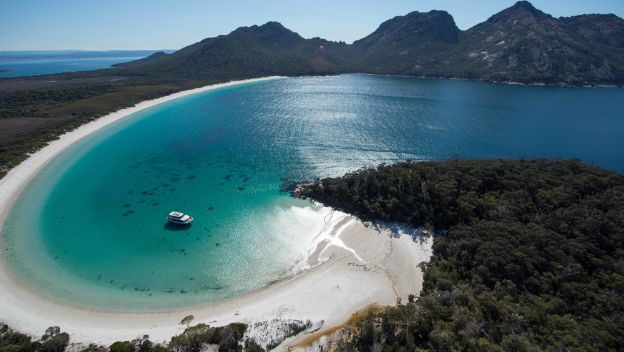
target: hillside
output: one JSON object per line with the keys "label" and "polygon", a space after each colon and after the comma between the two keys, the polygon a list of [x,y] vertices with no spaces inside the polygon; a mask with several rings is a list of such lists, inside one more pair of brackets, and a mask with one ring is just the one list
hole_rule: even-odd
{"label": "hillside", "polygon": [[[466,31],[463,36],[464,56],[471,67],[470,77],[489,80],[531,82],[581,84],[591,82],[617,83],[621,81],[624,74],[624,52],[620,47],[606,46],[600,42],[579,34],[572,23],[565,19],[557,19],[536,9],[526,1],[520,3],[493,16],[486,21]],[[602,17],[587,17],[583,20],[592,23],[592,28],[599,28],[607,24]],[[611,36],[607,35],[608,40],[614,40]]]}
{"label": "hillside", "polygon": [[432,11],[427,13],[413,12],[406,15],[396,17],[381,24],[377,30],[368,36],[353,43],[352,50],[358,53],[353,59],[358,71],[382,74],[406,74],[440,76],[449,68],[441,67],[445,64],[439,60],[452,52],[455,56],[459,47],[461,31],[457,27],[452,16],[443,11]]}
{"label": "hillside", "polygon": [[273,75],[290,75],[329,74],[343,72],[347,58],[347,45],[323,40],[319,38],[305,39],[276,22],[269,22],[263,25],[239,28],[229,34],[203,40],[171,54],[156,54],[144,59],[117,66],[126,69],[123,74],[182,78],[205,79],[223,78],[221,79],[244,78]]}
{"label": "hillside", "polygon": [[460,31],[449,14],[439,11],[424,13],[415,12],[386,21],[371,35],[354,43],[353,47],[362,52],[357,70],[371,73],[463,78],[493,81],[573,85],[580,85],[596,83],[617,84],[624,82],[624,53],[622,46],[624,20],[613,15],[587,15],[557,19],[534,8],[529,2],[523,1],[491,17],[486,21],[465,31]]}
{"label": "hillside", "polygon": [[528,1],[520,1],[513,6],[494,15],[484,22],[463,32],[457,27],[452,16],[445,11],[412,12],[404,16],[398,16],[381,24],[376,31],[350,45],[328,41],[317,38],[305,39],[276,22],[270,22],[261,26],[241,27],[227,35],[207,39],[184,48],[173,54],[155,56],[122,66],[132,68],[124,74],[146,76],[157,74],[166,77],[235,77],[239,78],[263,75],[301,75],[355,72],[383,74],[476,79],[490,81],[517,82],[566,85],[605,84],[624,84],[624,20],[614,15],[585,15],[557,19],[535,8]]}
{"label": "hillside", "polygon": [[426,265],[424,287],[420,299],[385,311],[362,322],[354,335],[341,350],[512,351],[621,351],[624,347],[624,302],[621,298],[624,291],[624,231],[622,227],[624,216],[624,176],[588,166],[576,161],[515,161],[483,160],[479,161],[410,162],[364,170],[301,187],[297,194],[315,199],[326,205],[351,212],[364,219],[380,219],[403,222],[418,226],[428,225],[436,230],[433,259]]}

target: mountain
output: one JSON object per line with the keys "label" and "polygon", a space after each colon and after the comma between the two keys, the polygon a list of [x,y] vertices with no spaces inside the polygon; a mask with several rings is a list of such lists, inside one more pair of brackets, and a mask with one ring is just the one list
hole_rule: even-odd
{"label": "mountain", "polygon": [[352,48],[354,53],[353,58],[357,71],[382,74],[419,74],[424,67],[431,73],[441,70],[438,60],[445,53],[454,52],[460,41],[460,31],[451,15],[443,11],[431,11],[427,13],[412,12],[404,16],[398,16],[381,24],[378,29],[368,36],[353,43]]}
{"label": "mountain", "polygon": [[486,21],[465,31],[458,30],[451,16],[445,12],[413,13],[384,22],[374,33],[363,39],[355,42],[352,46],[365,50],[359,55],[363,59],[357,67],[360,71],[373,73],[466,78],[493,81],[515,81],[529,83],[566,84],[577,85],[600,82],[621,84],[624,80],[624,52],[621,47],[624,36],[624,21],[613,15],[588,15],[557,19],[535,8],[528,1],[521,1],[491,17]]}
{"label": "mountain", "polygon": [[360,72],[364,73],[474,79],[494,81],[572,85],[624,83],[624,20],[614,15],[584,15],[565,18],[555,18],[537,9],[527,1],[521,1],[464,32],[457,27],[452,16],[445,11],[414,12],[385,21],[373,33],[349,45],[316,38],[306,39],[273,21],[260,26],[241,27],[229,34],[203,40],[171,54],[157,53],[146,58],[122,65],[126,70],[118,73],[130,75],[212,80],[251,77],[266,75],[300,75]]}
{"label": "mountain", "polygon": [[624,20],[613,14],[602,15],[598,14],[593,14],[589,15],[580,15],[561,19],[566,25],[570,29],[596,44],[600,45],[624,48]]}
{"label": "mountain", "polygon": [[594,81],[609,82],[621,81],[624,76],[624,51],[614,47],[605,47],[587,37],[578,34],[566,19],[557,19],[536,9],[529,2],[523,1],[493,16],[486,21],[466,31],[462,37],[462,54],[468,69],[465,74],[471,77],[489,80],[555,83],[560,82],[575,84]]}
{"label": "mountain", "polygon": [[364,38],[354,42],[354,46],[369,49],[375,49],[380,46],[384,48],[395,46],[399,47],[410,46],[421,46],[427,44],[445,43],[446,44],[458,44],[460,31],[457,27],[451,15],[444,11],[438,11],[434,10],[427,13],[412,12],[404,16],[398,16],[383,23],[379,27],[376,31]]}
{"label": "mountain", "polygon": [[268,75],[297,75],[338,73],[345,64],[347,45],[343,43],[336,43],[317,38],[305,39],[276,22],[269,22],[264,25],[238,28],[229,34],[206,39],[186,47],[172,54],[156,54],[141,60],[119,65],[127,70],[121,72],[131,75],[153,75],[172,77],[183,77],[197,79],[241,78]]}

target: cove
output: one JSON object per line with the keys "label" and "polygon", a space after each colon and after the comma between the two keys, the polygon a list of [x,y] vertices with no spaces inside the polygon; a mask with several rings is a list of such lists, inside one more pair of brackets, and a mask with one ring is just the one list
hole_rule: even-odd
{"label": "cove", "polygon": [[[355,75],[324,77],[290,78],[219,89],[162,104],[119,122],[82,141],[51,162],[22,193],[5,224],[1,240],[5,260],[15,276],[41,294],[68,304],[111,310],[166,310],[214,302],[247,293],[293,274],[298,262],[302,260],[313,236],[323,229],[329,210],[289,196],[283,189],[289,184],[337,175],[364,167],[406,159],[559,157],[575,158],[617,171],[624,171],[624,121],[621,116],[622,89],[571,89],[496,85],[478,82]],[[170,210],[181,210],[196,217],[190,229],[169,228],[163,219]]]}

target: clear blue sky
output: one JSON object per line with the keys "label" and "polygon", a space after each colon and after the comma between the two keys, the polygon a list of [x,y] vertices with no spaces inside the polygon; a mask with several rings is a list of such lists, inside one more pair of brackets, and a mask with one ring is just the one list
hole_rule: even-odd
{"label": "clear blue sky", "polygon": [[[486,19],[491,15],[513,4],[515,0],[319,0],[310,1],[286,0],[114,0],[1,0],[0,11],[0,50],[42,50],[65,49],[103,50],[114,49],[177,49],[205,38],[228,33],[238,27],[264,23],[270,20],[276,20],[307,38],[318,36],[330,40],[351,42],[373,32],[383,20],[413,11],[445,10],[452,14],[460,29],[466,29]],[[557,17],[588,13],[613,13],[624,18],[624,0],[533,0],[534,6]]]}

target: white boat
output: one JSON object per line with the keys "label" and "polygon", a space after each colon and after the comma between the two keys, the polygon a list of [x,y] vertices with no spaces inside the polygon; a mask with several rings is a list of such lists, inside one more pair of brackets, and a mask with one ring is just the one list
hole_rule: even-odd
{"label": "white boat", "polygon": [[188,225],[189,224],[193,221],[193,217],[189,215],[180,212],[174,211],[173,211],[169,213],[167,217],[167,221],[174,224],[184,225]]}

